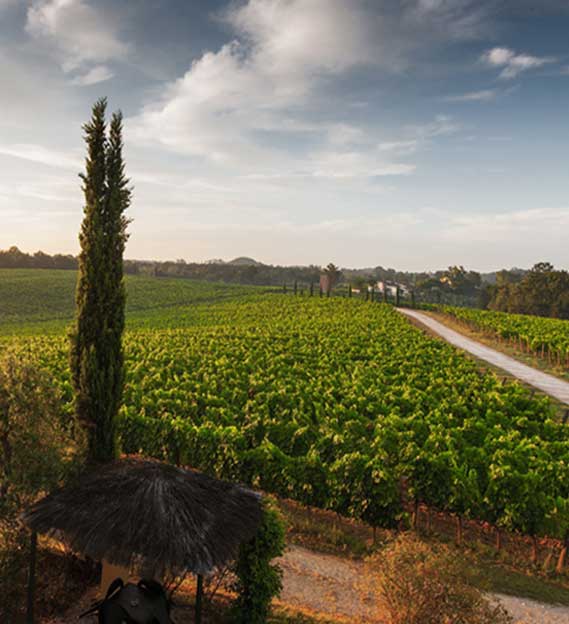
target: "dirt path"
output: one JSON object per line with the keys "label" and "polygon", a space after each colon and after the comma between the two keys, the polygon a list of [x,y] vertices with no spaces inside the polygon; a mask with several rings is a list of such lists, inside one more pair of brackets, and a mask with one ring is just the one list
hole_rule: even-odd
{"label": "dirt path", "polygon": [[[366,589],[364,580],[367,576],[366,566],[364,562],[313,552],[297,546],[290,546],[281,562],[284,572],[284,590],[280,599],[292,606],[318,612],[325,616],[346,618],[346,621],[374,624],[386,622],[374,613],[376,600],[371,592]],[[500,600],[513,617],[516,624],[569,624],[569,607],[545,605],[528,599],[499,595],[493,597]]]}
{"label": "dirt path", "polygon": [[377,607],[374,595],[363,587],[366,574],[365,564],[360,561],[353,561],[346,558],[314,552],[298,546],[290,546],[280,562],[284,572],[283,589],[280,600],[290,606],[315,612],[334,618],[344,618],[350,622],[361,622],[378,623],[386,621],[373,614]]}
{"label": "dirt path", "polygon": [[536,388],[563,403],[569,406],[569,382],[562,380],[519,362],[512,358],[489,347],[483,345],[449,328],[425,314],[414,310],[400,308],[399,312],[418,321],[453,345],[485,361],[506,371],[520,380]]}
{"label": "dirt path", "polygon": [[[354,624],[386,624],[386,620],[380,617],[373,583],[366,584],[366,579],[370,579],[366,563],[332,555],[318,553],[292,544],[279,562],[284,572],[283,582],[284,586],[279,602],[286,606],[310,614],[317,614],[338,622]],[[569,607],[553,606],[543,604],[527,599],[508,596],[496,595],[512,615],[516,624],[569,624]],[[42,624],[69,624],[77,621],[78,614],[89,606],[94,598],[97,590],[92,590],[85,595],[80,604],[71,609],[64,617],[51,620],[44,620]],[[182,622],[187,621],[184,611],[175,614],[175,621]],[[82,620],[86,624],[93,624],[94,618]]]}

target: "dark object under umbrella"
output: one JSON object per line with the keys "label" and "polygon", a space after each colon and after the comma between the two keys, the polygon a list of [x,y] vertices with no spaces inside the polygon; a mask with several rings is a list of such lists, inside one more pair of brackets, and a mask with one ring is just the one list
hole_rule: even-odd
{"label": "dark object under umbrella", "polygon": [[213,478],[201,473],[150,460],[124,459],[98,468],[87,474],[75,484],[58,490],[36,503],[24,513],[23,520],[34,532],[51,535],[65,542],[73,549],[99,561],[105,559],[114,564],[126,567],[133,566],[159,578],[167,572],[205,574],[236,556],[239,544],[253,537],[261,521],[262,511],[260,496],[244,487]]}

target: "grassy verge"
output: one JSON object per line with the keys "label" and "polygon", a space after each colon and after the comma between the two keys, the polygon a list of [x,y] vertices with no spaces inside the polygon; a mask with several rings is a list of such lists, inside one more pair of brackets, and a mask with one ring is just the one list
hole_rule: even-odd
{"label": "grassy verge", "polygon": [[480,586],[493,592],[511,596],[520,597],[552,605],[560,605],[569,606],[569,588],[565,586],[555,582],[506,568],[507,567],[485,562],[478,562],[479,573],[478,577]]}
{"label": "grassy verge", "polygon": [[[289,543],[298,544],[315,551],[349,558],[362,559],[375,552],[380,552],[382,547],[395,538],[396,533],[392,531],[378,530],[374,546],[372,529],[365,524],[339,517],[332,513],[318,510],[309,510],[291,501],[278,501],[289,527],[288,536]],[[506,563],[496,561],[493,553],[485,547],[473,546],[469,548],[456,547],[456,556],[465,558],[472,569],[472,583],[484,591],[529,599],[546,604],[569,606],[569,582],[565,579],[556,580],[542,576],[536,571],[522,571],[514,569]],[[430,541],[443,541],[450,545],[454,544],[451,538],[437,537],[424,535],[423,539]]]}

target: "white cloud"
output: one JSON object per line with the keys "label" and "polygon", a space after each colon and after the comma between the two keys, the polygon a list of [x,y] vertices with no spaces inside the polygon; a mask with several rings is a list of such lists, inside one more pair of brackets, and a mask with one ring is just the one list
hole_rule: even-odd
{"label": "white cloud", "polygon": [[462,215],[450,217],[448,227],[445,231],[445,238],[455,241],[464,240],[471,242],[476,241],[504,241],[519,238],[530,240],[535,239],[538,234],[543,234],[545,241],[554,232],[563,232],[569,225],[569,209],[547,208],[537,208],[508,212],[491,214],[471,215]]}
{"label": "white cloud", "polygon": [[460,130],[460,124],[456,122],[450,115],[438,114],[432,122],[420,125],[412,126],[408,129],[417,137],[417,140],[426,141],[441,136],[453,134]]}
{"label": "white cloud", "polygon": [[337,152],[332,151],[313,156],[310,166],[310,175],[317,178],[343,179],[406,175],[413,173],[415,166],[411,164],[382,162],[374,153],[367,153],[348,151]]}
{"label": "white cloud", "polygon": [[20,144],[4,145],[0,144],[0,155],[8,156],[33,162],[53,167],[78,170],[82,167],[82,162],[80,157],[76,157],[71,154],[49,149],[43,146],[35,144]]}
{"label": "white cloud", "polygon": [[445,101],[452,102],[469,102],[476,101],[487,102],[492,100],[496,98],[499,92],[495,89],[488,89],[486,90],[474,91],[456,95],[450,95],[443,98]]}
{"label": "white cloud", "polygon": [[382,142],[378,144],[378,149],[383,152],[406,153],[412,153],[417,150],[419,145],[419,141],[415,139],[410,140],[392,141],[386,142]]}
{"label": "white cloud", "polygon": [[[182,154],[199,157],[218,167],[230,167],[238,175],[259,174],[264,178],[306,175],[333,178],[353,178],[408,174],[414,170],[413,164],[390,162],[392,154],[410,154],[426,141],[458,130],[458,124],[448,116],[440,115],[433,122],[412,128],[402,140],[384,141],[377,137],[378,131],[340,118],[348,107],[325,102],[322,88],[348,70],[366,65],[391,70],[402,66],[399,38],[390,31],[420,28],[416,23],[396,26],[392,16],[368,11],[369,5],[359,0],[349,3],[339,0],[250,0],[245,4],[224,13],[221,18],[234,28],[237,38],[215,51],[208,51],[195,61],[182,77],[165,87],[161,98],[144,106],[138,115],[127,120],[129,137],[140,145],[161,146]],[[306,155],[295,134],[301,133],[312,145]],[[310,112],[325,108],[330,113],[318,122]]]}
{"label": "white cloud", "polygon": [[501,47],[495,47],[482,55],[482,61],[491,66],[503,68],[500,74],[500,78],[510,79],[514,78],[522,72],[537,68],[549,63],[555,62],[556,59],[552,57],[538,57],[525,54],[518,54],[509,48]]}
{"label": "white cloud", "polygon": [[336,73],[357,65],[381,62],[379,45],[381,40],[377,35],[377,23],[367,14],[359,1],[347,3],[342,0],[250,0],[244,6],[232,9],[225,14],[225,19],[252,44],[257,62],[262,62],[273,75],[303,77],[309,74],[320,71]]}
{"label": "white cloud", "polygon": [[71,82],[71,84],[79,86],[89,86],[103,82],[108,80],[114,76],[113,71],[108,67],[104,65],[99,65],[94,67],[82,75],[76,76]]}
{"label": "white cloud", "polygon": [[84,0],[35,0],[28,10],[26,28],[30,35],[52,47],[65,73],[76,71],[87,64],[104,62],[125,58],[129,51],[129,46],[120,39],[117,24],[111,17],[96,10]]}

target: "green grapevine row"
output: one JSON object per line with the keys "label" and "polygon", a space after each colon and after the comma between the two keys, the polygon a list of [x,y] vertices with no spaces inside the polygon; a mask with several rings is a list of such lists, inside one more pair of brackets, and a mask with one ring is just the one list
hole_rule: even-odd
{"label": "green grapevine row", "polygon": [[[140,329],[126,334],[127,384],[119,425],[122,451],[140,453],[195,466],[217,476],[239,480],[286,497],[364,520],[375,526],[394,525],[401,512],[401,483],[412,497],[434,507],[529,534],[563,534],[569,526],[569,433],[555,419],[548,399],[533,396],[519,384],[503,382],[491,373],[481,373],[474,363],[446,344],[422,334],[389,306],[353,300],[266,295],[238,302],[227,302],[203,310],[196,325],[173,329]],[[36,353],[40,363],[50,367],[64,390],[70,410],[71,390],[64,337],[37,337],[19,342]]]}
{"label": "green grapevine row", "polygon": [[565,320],[539,317],[533,316],[446,306],[436,306],[438,310],[473,328],[484,332],[489,335],[506,341],[523,351],[546,358],[552,363],[562,366],[569,367],[569,321]]}

